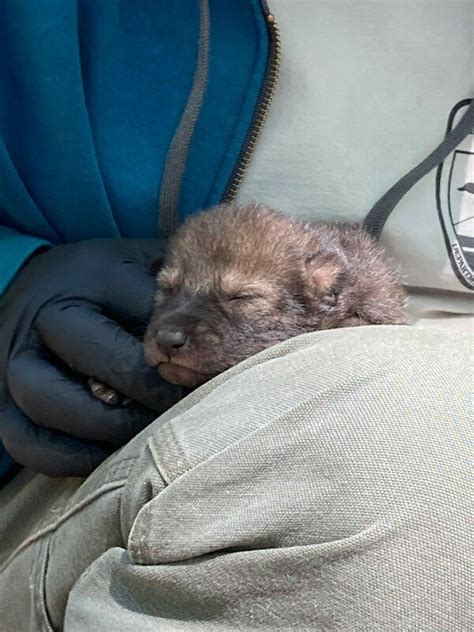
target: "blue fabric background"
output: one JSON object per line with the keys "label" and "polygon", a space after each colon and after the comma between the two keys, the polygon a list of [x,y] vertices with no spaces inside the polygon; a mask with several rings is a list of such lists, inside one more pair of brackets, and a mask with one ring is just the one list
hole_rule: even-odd
{"label": "blue fabric background", "polygon": [[[157,200],[167,152],[191,88],[197,52],[199,24],[198,3],[194,0],[171,2],[164,0],[41,0],[3,0],[0,26],[0,225],[29,236],[23,245],[18,242],[16,257],[5,246],[8,233],[0,230],[0,292],[17,269],[19,259],[30,254],[34,237],[54,244],[100,236],[152,237],[157,234]],[[183,216],[219,201],[247,132],[265,70],[267,51],[267,34],[263,15],[258,0],[210,0],[211,22],[211,59],[208,89],[192,145],[182,192],[181,207]]]}

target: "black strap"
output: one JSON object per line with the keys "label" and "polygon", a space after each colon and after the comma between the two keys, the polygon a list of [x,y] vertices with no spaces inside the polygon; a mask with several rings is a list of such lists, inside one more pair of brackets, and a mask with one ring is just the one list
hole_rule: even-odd
{"label": "black strap", "polygon": [[385,224],[393,210],[410,189],[423,177],[442,162],[462,141],[472,131],[474,124],[474,104],[471,99],[466,99],[458,104],[470,105],[461,119],[454,129],[446,134],[445,138],[427,157],[392,186],[376,203],[367,215],[363,223],[364,229],[375,238],[379,239]]}

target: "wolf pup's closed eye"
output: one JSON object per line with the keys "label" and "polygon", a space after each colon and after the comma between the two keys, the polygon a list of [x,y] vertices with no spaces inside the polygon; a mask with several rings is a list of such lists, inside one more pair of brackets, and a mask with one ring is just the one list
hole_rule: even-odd
{"label": "wolf pup's closed eye", "polygon": [[[260,204],[241,206],[225,204],[192,217],[179,228],[171,239],[163,265],[157,275],[157,288],[154,310],[144,339],[145,357],[165,380],[189,387],[195,387],[252,355],[296,335],[316,330],[374,324],[406,324],[406,299],[397,270],[386,260],[383,249],[362,230],[352,226],[306,223],[292,219]],[[106,393],[110,403],[117,403],[110,388]]]}

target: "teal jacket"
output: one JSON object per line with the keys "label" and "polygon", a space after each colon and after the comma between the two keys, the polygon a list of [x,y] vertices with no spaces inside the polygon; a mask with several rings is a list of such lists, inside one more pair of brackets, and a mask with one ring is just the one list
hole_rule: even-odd
{"label": "teal jacket", "polygon": [[[265,3],[255,0],[103,0],[2,0],[0,24],[0,296],[25,260],[40,246],[101,237],[152,237],[165,234],[178,219],[223,200],[231,190],[251,137],[267,75],[269,44]],[[7,458],[0,445],[0,473],[7,468]]]}

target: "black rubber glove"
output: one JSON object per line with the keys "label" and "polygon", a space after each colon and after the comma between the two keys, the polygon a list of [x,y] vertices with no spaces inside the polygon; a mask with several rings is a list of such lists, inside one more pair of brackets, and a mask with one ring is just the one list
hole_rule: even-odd
{"label": "black rubber glove", "polygon": [[[141,344],[135,336],[144,331],[152,307],[155,281],[150,269],[152,260],[162,255],[163,244],[156,240],[100,239],[55,247],[32,258],[20,273],[0,301],[0,440],[10,455],[19,463],[49,476],[83,476],[89,473],[117,447],[121,446],[181,397],[181,389],[164,381],[145,362]],[[87,381],[87,377],[95,377],[139,403],[126,406],[109,406],[92,396]]]}

